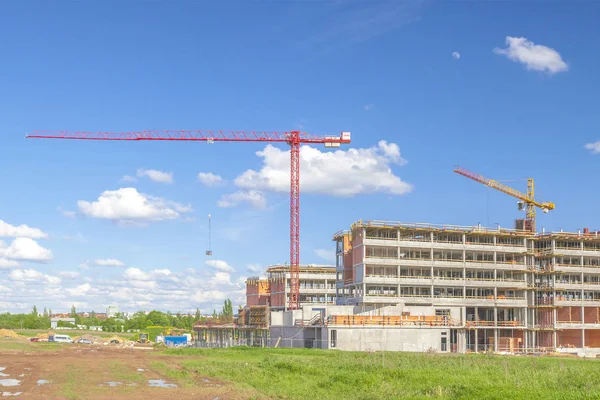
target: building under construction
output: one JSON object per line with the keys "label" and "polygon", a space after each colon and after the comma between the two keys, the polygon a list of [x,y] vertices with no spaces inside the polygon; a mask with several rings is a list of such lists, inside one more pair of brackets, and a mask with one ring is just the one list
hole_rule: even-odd
{"label": "building under construction", "polygon": [[[256,277],[247,278],[246,284],[247,306],[263,305],[269,305],[272,310],[286,310],[290,302],[291,280],[290,265],[272,265],[266,271],[267,277],[263,279]],[[335,304],[336,290],[336,266],[318,265],[300,265],[299,298],[300,306],[315,304]]]}
{"label": "building under construction", "polygon": [[[469,351],[537,351],[551,349],[569,352],[581,352],[600,350],[600,236],[598,232],[558,233],[536,234],[526,230],[417,224],[377,221],[358,221],[348,230],[334,234],[337,253],[337,304],[373,307],[395,306],[432,311],[437,316],[448,316],[452,326],[449,331],[449,349]],[[440,349],[445,339],[440,336]]]}
{"label": "building under construction", "polygon": [[[273,283],[281,273],[289,279],[283,266],[270,267],[267,280],[250,279],[247,283],[248,305],[245,314],[258,307],[268,310],[269,316],[259,328],[244,320],[227,328],[235,338],[235,329],[247,331],[266,339],[251,345],[332,348],[344,350],[381,350],[463,352],[494,352],[525,353],[555,351],[594,356],[600,352],[600,234],[586,229],[576,233],[559,232],[538,234],[528,230],[405,223],[381,221],[356,221],[349,230],[336,233],[333,237],[336,247],[336,264],[334,277],[335,281],[335,303],[311,301],[298,310],[285,310],[285,296],[275,301]],[[307,277],[301,271],[301,282]],[[301,284],[301,292],[307,288]]]}

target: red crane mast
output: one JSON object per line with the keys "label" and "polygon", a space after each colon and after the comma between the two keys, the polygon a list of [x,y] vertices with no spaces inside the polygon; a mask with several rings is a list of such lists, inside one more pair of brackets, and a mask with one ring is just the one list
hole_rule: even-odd
{"label": "red crane mast", "polygon": [[134,132],[92,132],[78,131],[74,132],[64,131],[34,131],[26,136],[27,138],[42,139],[49,139],[115,141],[195,141],[210,143],[219,142],[250,142],[287,143],[291,146],[290,154],[291,158],[290,169],[290,258],[291,290],[288,309],[299,309],[300,238],[300,144],[323,144],[327,147],[338,147],[342,144],[350,144],[350,132],[342,132],[337,136],[318,136],[297,131],[281,132],[193,130],[145,130]]}

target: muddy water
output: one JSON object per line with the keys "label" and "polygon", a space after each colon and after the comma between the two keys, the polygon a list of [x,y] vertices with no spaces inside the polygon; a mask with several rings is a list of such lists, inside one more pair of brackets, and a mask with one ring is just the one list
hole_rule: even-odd
{"label": "muddy water", "polygon": [[148,380],[148,385],[151,387],[173,388],[175,388],[178,386],[176,384],[166,383],[166,381],[164,380]]}

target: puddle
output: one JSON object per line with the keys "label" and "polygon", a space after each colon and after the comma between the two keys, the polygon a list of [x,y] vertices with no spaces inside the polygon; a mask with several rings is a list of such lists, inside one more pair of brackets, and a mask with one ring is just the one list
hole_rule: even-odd
{"label": "puddle", "polygon": [[18,396],[22,394],[22,392],[2,392],[2,397],[8,397],[12,396],[14,397]]}
{"label": "puddle", "polygon": [[41,379],[37,381],[37,385],[40,386],[45,384],[49,384],[50,382],[50,381],[42,379]]}
{"label": "puddle", "polygon": [[[112,387],[116,387],[122,384],[122,382],[108,382],[107,381],[106,386]],[[104,384],[98,384],[98,386],[104,386]]]}
{"label": "puddle", "polygon": [[175,384],[167,383],[163,380],[148,380],[148,385],[151,387],[171,388],[174,388],[178,386]]}
{"label": "puddle", "polygon": [[15,379],[0,379],[0,386],[7,387],[20,385],[20,382],[22,381]]}
{"label": "puddle", "polygon": [[137,371],[140,372],[144,372],[145,370],[141,368],[138,368]]}
{"label": "puddle", "polygon": [[216,383],[214,383],[210,380],[206,378],[203,378],[202,381],[207,384],[208,384],[207,386],[217,387],[221,387],[223,385]]}
{"label": "puddle", "polygon": [[0,377],[6,377],[10,375],[8,374],[6,374],[1,371],[3,371],[7,368],[5,367],[0,367]]}
{"label": "puddle", "polygon": [[126,386],[134,387],[138,385],[135,383],[131,383]]}

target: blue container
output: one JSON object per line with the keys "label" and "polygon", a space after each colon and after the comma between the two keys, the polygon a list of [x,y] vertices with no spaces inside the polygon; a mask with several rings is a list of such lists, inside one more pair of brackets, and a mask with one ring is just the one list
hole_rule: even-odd
{"label": "blue container", "polygon": [[187,344],[187,337],[185,336],[165,336],[164,338],[164,342],[166,346],[172,347],[181,346],[186,346]]}

